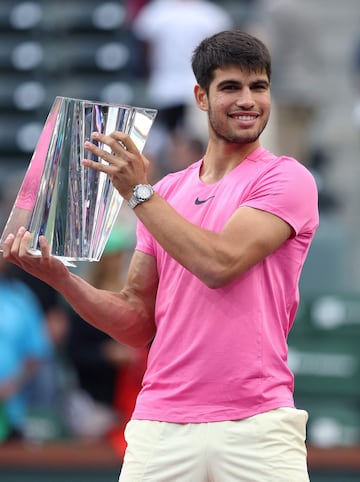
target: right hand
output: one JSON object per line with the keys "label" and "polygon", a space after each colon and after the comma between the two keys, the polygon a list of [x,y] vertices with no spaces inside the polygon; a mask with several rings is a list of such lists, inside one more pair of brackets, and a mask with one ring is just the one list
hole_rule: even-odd
{"label": "right hand", "polygon": [[28,250],[32,234],[23,227],[20,227],[16,235],[9,234],[3,244],[3,259],[16,265],[25,271],[55,288],[59,289],[59,283],[64,283],[70,273],[67,267],[58,259],[50,254],[50,247],[43,235],[39,237],[41,256],[32,255]]}

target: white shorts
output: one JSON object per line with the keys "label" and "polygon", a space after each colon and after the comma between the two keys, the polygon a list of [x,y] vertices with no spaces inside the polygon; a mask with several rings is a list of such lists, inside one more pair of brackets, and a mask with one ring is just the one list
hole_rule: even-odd
{"label": "white shorts", "polygon": [[120,476],[119,482],[309,482],[307,468],[305,439],[306,425],[308,415],[306,411],[289,408],[282,408],[237,421],[231,421],[191,424],[179,424],[153,421],[133,420],[128,423],[125,432],[125,437],[128,444]]}

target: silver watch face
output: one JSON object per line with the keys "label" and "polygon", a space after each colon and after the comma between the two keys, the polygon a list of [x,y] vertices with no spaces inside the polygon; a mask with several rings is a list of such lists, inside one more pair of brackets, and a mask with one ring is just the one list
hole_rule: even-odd
{"label": "silver watch face", "polygon": [[137,199],[144,201],[150,198],[153,193],[152,187],[147,185],[143,184],[145,185],[138,185],[136,188],[134,193]]}

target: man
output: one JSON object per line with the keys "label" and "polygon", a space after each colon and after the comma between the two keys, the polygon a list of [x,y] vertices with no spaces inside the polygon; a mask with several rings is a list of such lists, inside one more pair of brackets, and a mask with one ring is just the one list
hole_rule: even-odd
{"label": "man", "polygon": [[305,438],[306,412],[295,409],[293,398],[293,376],[287,365],[287,337],[295,316],[299,300],[298,283],[301,270],[318,222],[316,184],[307,169],[295,159],[275,156],[260,146],[259,137],[266,125],[270,111],[270,55],[261,41],[241,31],[224,31],[202,41],[193,54],[192,65],[197,81],[194,91],[197,106],[208,114],[209,140],[204,158],[181,172],[168,175],[152,189],[147,180],[148,162],[141,156],[128,136],[118,131],[106,136],[94,132],[94,138],[110,146],[113,152],[108,153],[87,142],[87,149],[108,161],[109,166],[84,160],[84,166],[108,173],[114,185],[134,210],[139,220],[137,246],[129,268],[128,279],[120,294],[97,290],[69,271],[61,262],[50,256],[47,241],[41,237],[42,258],[33,258],[26,252],[30,234],[23,228],[5,241],[4,257],[55,287],[88,322],[122,342],[136,347],[152,342],[142,388],[132,418],[126,429],[128,445],[120,478],[121,482],[155,481],[198,482],[307,482]]}

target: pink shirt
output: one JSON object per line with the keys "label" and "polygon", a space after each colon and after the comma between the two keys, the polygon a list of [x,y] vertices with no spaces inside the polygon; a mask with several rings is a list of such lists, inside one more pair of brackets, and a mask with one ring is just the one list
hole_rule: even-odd
{"label": "pink shirt", "polygon": [[156,257],[159,280],[156,308],[157,333],[150,350],[147,370],[133,415],[133,419],[147,419],[180,423],[236,420],[279,407],[293,407],[293,375],[287,365],[287,337],[295,316],[299,301],[298,282],[303,264],[318,223],[317,190],[313,177],[305,167],[292,158],[275,156],[260,146],[238,166],[217,183],[208,186],[199,179],[200,161],[178,173],[170,174],[156,185],[156,190],[183,216],[191,222],[210,230],[219,231],[238,207],[246,205],[273,213],[288,222],[293,228],[296,234],[273,253],[228,285],[218,289],[210,289],[166,253],[140,222],[138,226],[138,250]]}

